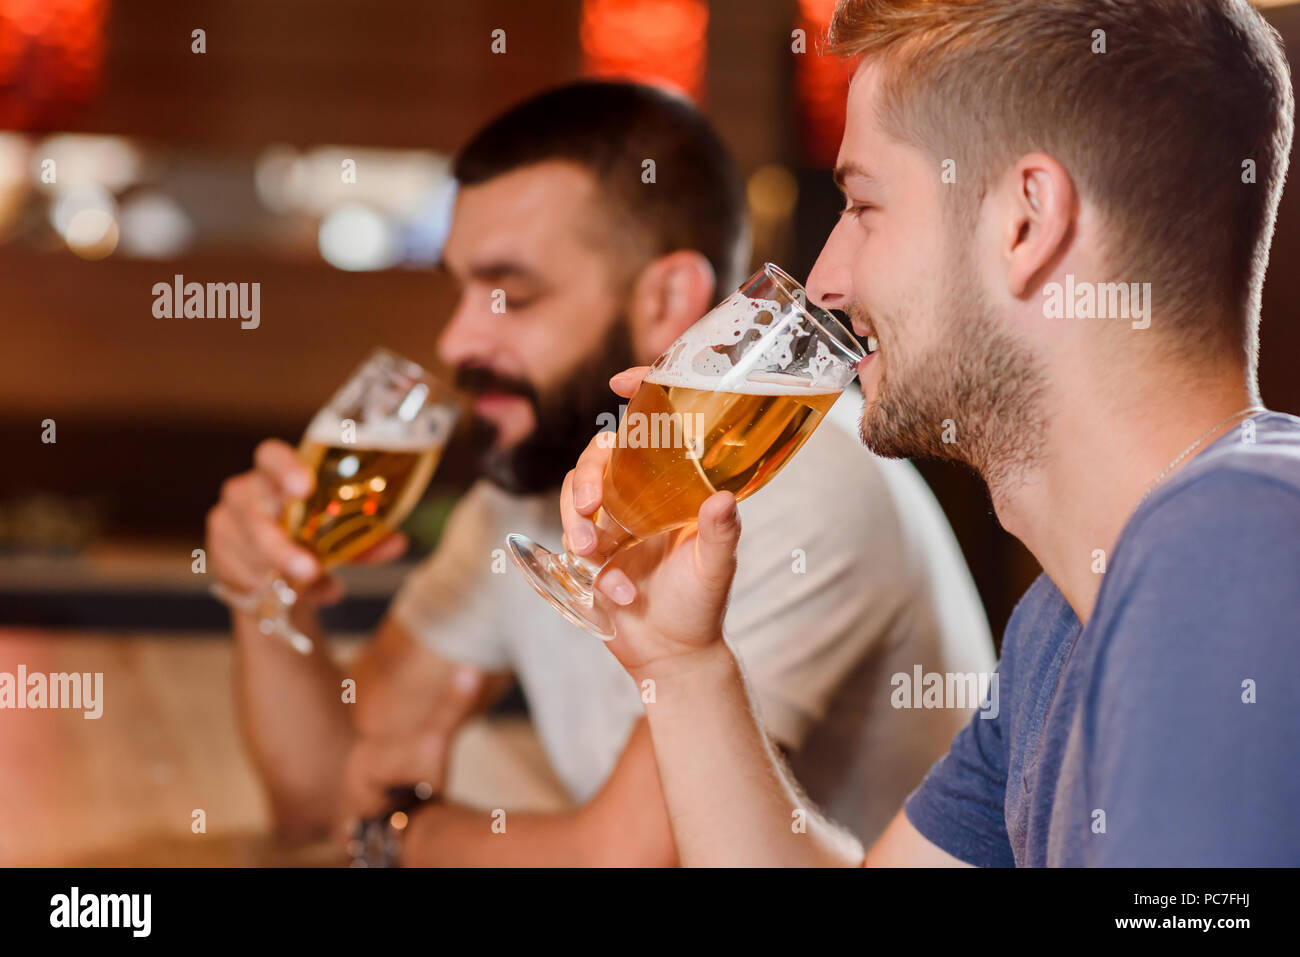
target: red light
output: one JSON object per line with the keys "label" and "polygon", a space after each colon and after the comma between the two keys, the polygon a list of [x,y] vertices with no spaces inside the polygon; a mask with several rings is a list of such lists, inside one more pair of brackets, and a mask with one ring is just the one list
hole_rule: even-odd
{"label": "red light", "polygon": [[584,0],[580,35],[584,58],[584,73],[589,76],[622,78],[671,87],[697,100],[702,96],[707,46],[708,9],[704,0]]}
{"label": "red light", "polygon": [[90,101],[97,91],[104,52],[103,30],[109,0],[0,0],[0,127],[11,129],[51,128],[73,107]]}
{"label": "red light", "polygon": [[803,132],[808,160],[817,168],[830,168],[834,166],[844,128],[847,92],[850,75],[848,67],[837,58],[819,54],[819,45],[824,41],[837,0],[799,0],[799,16],[797,26],[806,32],[807,51],[796,56],[795,86],[804,126]]}

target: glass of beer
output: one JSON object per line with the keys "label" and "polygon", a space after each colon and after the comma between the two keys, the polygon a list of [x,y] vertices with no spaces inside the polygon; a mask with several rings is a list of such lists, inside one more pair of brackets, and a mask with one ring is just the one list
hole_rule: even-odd
{"label": "glass of beer", "polygon": [[[374,351],[311,420],[297,451],[316,478],[312,493],[286,506],[280,521],[289,537],[312,552],[326,569],[342,564],[380,542],[406,518],[425,491],[455,425],[459,407],[454,393],[414,362],[381,348]],[[290,611],[298,595],[284,579],[277,578],[252,594],[237,594],[219,584],[212,591],[228,605],[257,615],[261,632],[281,636],[300,652],[309,653],[313,643],[290,623]]]}
{"label": "glass of beer", "polygon": [[599,542],[590,557],[551,552],[521,534],[507,536],[508,552],[534,588],[571,622],[607,640],[614,636],[612,622],[595,603],[594,583],[602,568],[619,550],[696,521],[700,505],[715,492],[726,490],[743,500],[770,481],[812,433],[854,375],[866,352],[848,329],[832,315],[808,302],[804,288],[776,266],[767,263],[734,293],[687,330],[656,360],[624,412],[617,431],[600,435],[613,449],[603,478],[603,504],[594,517]]}

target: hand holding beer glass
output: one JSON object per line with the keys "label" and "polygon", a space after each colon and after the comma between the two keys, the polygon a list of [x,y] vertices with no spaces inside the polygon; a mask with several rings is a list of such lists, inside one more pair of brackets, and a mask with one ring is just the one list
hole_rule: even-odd
{"label": "hand holding beer glass", "polygon": [[802,286],[778,268],[768,263],[732,295],[693,325],[656,360],[629,404],[617,434],[604,433],[614,445],[602,481],[602,505],[595,517],[597,546],[590,556],[551,552],[520,534],[507,537],[508,551],[535,589],[571,622],[607,640],[614,636],[613,623],[595,603],[595,580],[614,555],[635,544],[694,522],[703,503],[718,491],[731,491],[738,500],[751,495],[773,478],[810,435],[853,377],[865,352],[849,331],[833,316],[808,302]]}
{"label": "hand holding beer glass", "polygon": [[[383,349],[376,349],[313,418],[298,448],[298,456],[315,477],[311,492],[288,503],[280,518],[282,529],[293,542],[310,550],[324,570],[344,563],[373,547],[397,528],[418,502],[430,480],[453,429],[459,407],[453,394],[418,365]],[[213,585],[213,594],[232,608],[256,615],[263,634],[280,636],[301,653],[311,652],[312,641],[291,624],[289,615],[299,595],[285,579],[274,573],[264,586],[244,593],[222,584]]]}

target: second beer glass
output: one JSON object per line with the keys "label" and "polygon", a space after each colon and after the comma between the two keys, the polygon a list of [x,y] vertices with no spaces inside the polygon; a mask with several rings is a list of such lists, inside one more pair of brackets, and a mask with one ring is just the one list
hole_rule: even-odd
{"label": "second beer glass", "polygon": [[573,623],[607,640],[615,634],[610,620],[594,603],[594,582],[604,565],[620,549],[695,521],[701,504],[714,492],[727,490],[742,500],[766,484],[804,443],[856,373],[857,364],[866,354],[851,333],[833,316],[808,302],[802,286],[778,268],[768,263],[733,294],[693,325],[655,362],[629,404],[617,433],[607,433],[614,450],[605,472],[601,508],[594,517],[598,538],[597,551],[589,557],[553,553],[522,535],[507,536],[509,553],[537,591]]}
{"label": "second beer glass", "polygon": [[[325,570],[345,563],[391,534],[414,508],[428,484],[454,427],[459,405],[451,392],[417,364],[383,349],[376,349],[310,422],[297,453],[316,478],[312,493],[287,504],[280,521],[289,537],[312,552]],[[280,636],[304,655],[312,650],[312,642],[290,622],[290,610],[298,598],[296,592],[283,578],[276,577],[251,594],[239,594],[218,583],[212,593],[232,607],[255,615],[262,633]]]}

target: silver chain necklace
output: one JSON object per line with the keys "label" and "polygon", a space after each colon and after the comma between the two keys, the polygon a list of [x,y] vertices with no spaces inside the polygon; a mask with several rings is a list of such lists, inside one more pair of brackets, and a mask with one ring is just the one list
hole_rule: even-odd
{"label": "silver chain necklace", "polygon": [[1217,423],[1201,435],[1178,455],[1156,478],[1148,487],[1138,505],[1146,500],[1160,483],[1176,466],[1199,446],[1211,435],[1224,426],[1236,419],[1249,414],[1267,411],[1265,407],[1252,405],[1225,418]]}

